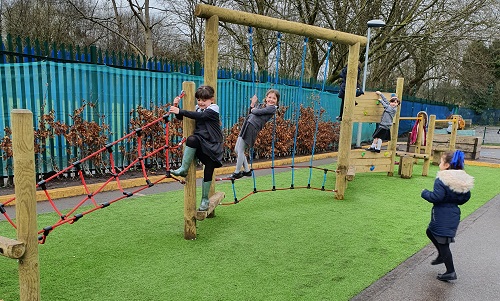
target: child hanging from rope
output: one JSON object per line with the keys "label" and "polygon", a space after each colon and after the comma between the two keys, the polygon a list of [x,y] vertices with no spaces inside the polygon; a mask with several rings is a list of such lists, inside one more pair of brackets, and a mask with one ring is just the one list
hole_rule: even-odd
{"label": "child hanging from rope", "polygon": [[180,102],[180,97],[175,98],[169,112],[176,114],[176,118],[182,120],[184,116],[195,120],[195,129],[193,134],[187,138],[184,150],[181,167],[170,172],[176,176],[186,176],[190,165],[195,156],[205,165],[203,178],[201,203],[198,210],[205,211],[209,208],[209,201],[208,196],[212,180],[214,169],[222,166],[223,142],[223,135],[220,121],[219,106],[214,103],[214,98],[215,92],[212,86],[200,86],[195,93],[195,97],[198,101],[194,111],[186,111],[175,106]]}
{"label": "child hanging from rope", "polygon": [[[252,172],[249,167],[245,154],[245,149],[253,147],[257,136],[260,130],[264,127],[265,123],[273,117],[278,106],[280,95],[278,91],[274,89],[271,89],[266,92],[265,100],[263,104],[259,104],[259,100],[255,94],[251,99],[250,110],[243,124],[235,145],[235,151],[237,155],[237,159],[235,171],[231,176],[234,179],[238,179],[244,176],[251,176]],[[240,171],[243,165],[244,171]]]}
{"label": "child hanging from rope", "polygon": [[391,140],[391,134],[390,129],[392,125],[393,119],[397,111],[397,108],[400,102],[395,93],[391,94],[391,98],[388,102],[386,98],[379,90],[375,93],[381,97],[380,102],[384,106],[384,111],[382,115],[381,121],[379,125],[375,131],[372,136],[374,139],[371,146],[367,150],[374,152],[380,153],[382,142],[382,140]]}

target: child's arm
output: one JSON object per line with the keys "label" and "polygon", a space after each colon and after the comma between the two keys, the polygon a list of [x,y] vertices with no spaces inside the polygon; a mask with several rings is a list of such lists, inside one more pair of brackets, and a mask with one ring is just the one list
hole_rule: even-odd
{"label": "child's arm", "polygon": [[193,111],[191,111],[180,109],[178,115],[179,116],[184,116],[192,119],[199,120],[219,120],[219,109],[218,105],[214,104],[213,104],[206,108],[203,112]]}
{"label": "child's arm", "polygon": [[276,107],[273,105],[271,106],[267,106],[262,108],[258,107],[251,109],[251,113],[255,115],[274,115],[276,111]]}
{"label": "child's arm", "polygon": [[248,113],[249,114],[253,113],[252,112],[252,109],[258,106],[259,105],[259,101],[257,96],[255,95],[250,99],[251,101],[250,107]]}
{"label": "child's arm", "polygon": [[182,116],[180,115],[179,114],[180,109],[179,108],[179,103],[181,99],[182,98],[178,96],[176,97],[175,97],[173,101],[173,105],[169,107],[169,113],[173,113],[175,114],[177,119],[182,120]]}
{"label": "child's arm", "polygon": [[385,96],[379,91],[374,92],[379,96],[380,96],[380,101],[384,108],[387,108],[389,105],[389,103]]}
{"label": "child's arm", "polygon": [[446,196],[446,192],[445,187],[442,181],[438,179],[436,179],[434,183],[434,186],[433,191],[428,191],[430,190],[424,189],[421,193],[421,197],[431,203],[438,203],[443,202]]}

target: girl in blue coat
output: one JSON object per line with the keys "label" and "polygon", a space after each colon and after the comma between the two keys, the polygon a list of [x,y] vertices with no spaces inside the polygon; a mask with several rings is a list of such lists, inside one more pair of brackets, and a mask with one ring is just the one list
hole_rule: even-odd
{"label": "girl in blue coat", "polygon": [[454,267],[452,255],[449,244],[453,242],[460,220],[460,216],[461,212],[458,206],[464,204],[469,200],[471,195],[470,191],[474,183],[474,178],[464,171],[464,153],[458,150],[454,152],[446,152],[441,158],[438,172],[434,185],[433,191],[424,189],[421,194],[422,198],[433,204],[431,215],[431,220],[427,229],[426,233],[438,251],[438,255],[436,259],[431,262],[432,265],[445,264],[447,271],[443,274],[438,274],[437,279],[444,281],[453,280],[457,279],[456,273]]}

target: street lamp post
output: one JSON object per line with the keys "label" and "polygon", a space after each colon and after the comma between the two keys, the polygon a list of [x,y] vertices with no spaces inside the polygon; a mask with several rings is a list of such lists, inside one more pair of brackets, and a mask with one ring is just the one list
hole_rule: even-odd
{"label": "street lamp post", "polygon": [[[386,25],[384,21],[380,20],[371,20],[367,22],[368,29],[367,34],[367,42],[365,54],[365,59],[363,73],[362,90],[365,91],[366,85],[367,70],[368,62],[369,50],[370,40],[371,28],[378,28],[383,27]],[[362,124],[360,121],[358,124],[358,130],[357,134],[356,147],[360,147],[361,143],[362,129]]]}

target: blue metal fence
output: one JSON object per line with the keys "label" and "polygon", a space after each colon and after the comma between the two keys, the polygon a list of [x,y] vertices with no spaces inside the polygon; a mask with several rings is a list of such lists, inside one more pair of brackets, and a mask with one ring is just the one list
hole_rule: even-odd
{"label": "blue metal fence", "polygon": [[[52,108],[55,112],[55,119],[67,124],[73,124],[70,115],[85,102],[95,103],[96,107],[86,110],[86,121],[98,121],[100,115],[104,115],[104,120],[110,127],[109,142],[114,141],[131,131],[128,123],[134,116],[129,113],[139,106],[148,108],[152,105],[159,106],[170,102],[181,90],[183,81],[193,81],[197,86],[203,83],[203,77],[177,72],[163,72],[117,68],[97,64],[65,63],[49,61],[0,64],[0,96],[2,102],[0,106],[0,124],[2,128],[10,127],[10,110],[17,108],[24,108],[33,111],[35,126],[41,114],[47,114]],[[340,101],[336,93],[324,92],[313,89],[281,84],[258,83],[254,90],[251,82],[229,78],[218,80],[218,103],[221,109],[222,126],[227,129],[237,122],[239,117],[243,115],[248,107],[252,95],[256,93],[259,99],[263,99],[267,90],[272,87],[279,90],[281,94],[280,105],[289,108],[284,118],[291,119],[301,105],[318,108],[319,103],[325,111],[323,121],[334,121],[339,112]],[[421,109],[443,118],[450,113],[447,107],[409,102],[403,102],[402,116],[415,116]],[[63,167],[67,166],[66,147],[64,139],[50,139],[48,146],[49,152],[45,158],[55,158],[57,166]],[[0,160],[0,176],[12,175],[12,162]],[[375,124],[364,124],[361,139],[369,141],[375,128]],[[401,131],[409,131],[411,127],[410,121],[408,125],[401,125]],[[357,134],[357,122],[354,126],[353,136]],[[50,171],[45,167],[41,167],[42,172]]]}
{"label": "blue metal fence", "polygon": [[[0,64],[0,95],[2,102],[0,109],[0,124],[2,128],[10,127],[10,113],[12,109],[20,108],[32,110],[36,127],[40,116],[54,110],[56,119],[66,124],[72,124],[71,113],[85,103],[95,103],[94,107],[85,109],[87,121],[99,121],[99,116],[104,116],[104,122],[110,126],[109,142],[114,141],[131,131],[128,123],[134,116],[129,113],[139,106],[148,108],[152,105],[159,106],[170,102],[182,90],[182,81],[193,81],[197,86],[203,83],[203,77],[180,73],[154,72],[146,70],[133,70],[109,67],[104,65],[71,63],[62,63],[47,61],[9,64]],[[221,108],[221,120],[224,128],[230,128],[247,109],[252,95],[256,93],[260,99],[264,98],[266,91],[272,86],[280,91],[282,96],[280,105],[289,107],[285,117],[289,119],[300,105],[311,106],[319,91],[311,89],[304,89],[304,96],[299,95],[299,87],[283,85],[273,85],[269,83],[259,83],[254,91],[251,83],[232,79],[220,79],[218,85],[218,103]],[[58,167],[67,166],[66,144],[63,138],[49,139],[47,153],[44,161],[54,158]],[[339,100],[336,94],[325,92],[321,94],[322,107],[326,109],[325,120],[333,120],[338,113]],[[12,162],[0,160],[0,175],[6,176],[12,174]],[[51,171],[46,166],[39,169],[43,172]]]}

